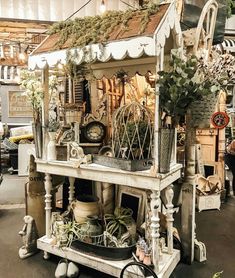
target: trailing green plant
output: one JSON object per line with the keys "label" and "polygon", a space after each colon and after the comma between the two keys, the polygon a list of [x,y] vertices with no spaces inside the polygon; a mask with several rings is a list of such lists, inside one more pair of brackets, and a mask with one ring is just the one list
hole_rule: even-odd
{"label": "trailing green plant", "polygon": [[110,38],[110,34],[114,31],[117,26],[125,30],[128,29],[128,23],[130,19],[134,16],[141,16],[141,23],[139,29],[139,34],[143,33],[146,27],[150,20],[151,15],[157,12],[158,8],[158,4],[148,3],[143,9],[122,11],[107,11],[104,15],[100,16],[99,15],[91,17],[89,16],[81,18],[75,18],[74,20],[62,21],[57,23],[53,25],[49,32],[51,34],[59,34],[59,39],[56,45],[59,49],[66,43],[66,47],[83,47],[90,44],[105,42]]}
{"label": "trailing green plant", "polygon": [[118,239],[120,239],[123,234],[127,231],[127,225],[131,223],[133,219],[132,220],[132,215],[133,213],[131,209],[130,208],[116,207],[113,214],[105,214],[104,217],[106,231],[117,238]]}

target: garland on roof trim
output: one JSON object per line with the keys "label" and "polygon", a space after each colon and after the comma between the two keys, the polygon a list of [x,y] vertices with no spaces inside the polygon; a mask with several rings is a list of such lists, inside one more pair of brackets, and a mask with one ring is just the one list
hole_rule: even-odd
{"label": "garland on roof trim", "polygon": [[139,34],[143,33],[150,19],[150,16],[154,14],[158,11],[159,6],[156,4],[148,4],[142,9],[137,10],[117,11],[107,11],[104,15],[100,16],[87,17],[81,18],[77,18],[73,20],[63,21],[57,23],[53,25],[50,31],[50,34],[54,34],[58,33],[60,35],[59,40],[56,45],[57,48],[61,48],[66,42],[69,44],[68,47],[82,47],[89,44],[99,43],[107,41],[109,39],[110,35],[119,24],[122,29],[128,29],[128,21],[134,16],[141,15],[141,23],[140,27]]}

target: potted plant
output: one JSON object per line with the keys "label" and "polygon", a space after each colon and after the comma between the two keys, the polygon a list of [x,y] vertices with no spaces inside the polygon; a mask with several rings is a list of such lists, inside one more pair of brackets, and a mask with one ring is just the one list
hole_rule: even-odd
{"label": "potted plant", "polygon": [[[130,208],[116,207],[113,214],[105,214],[104,217],[106,233],[107,232],[118,240],[127,232],[130,231],[130,226],[133,225],[133,221],[134,221],[132,217],[133,212]],[[132,237],[132,240],[135,236],[136,235],[128,235]]]}
{"label": "potted plant", "polygon": [[177,53],[173,51],[170,63],[170,71],[160,71],[158,83],[159,87],[159,98],[161,113],[161,126],[162,128],[160,134],[160,144],[163,148],[160,148],[160,172],[168,172],[171,156],[171,152],[168,151],[172,149],[175,131],[173,130],[178,124],[180,119],[186,115],[187,111],[192,103],[201,99],[206,95],[217,92],[219,88],[212,80],[205,78],[205,73],[199,66],[199,62],[195,55],[187,59],[180,57]]}

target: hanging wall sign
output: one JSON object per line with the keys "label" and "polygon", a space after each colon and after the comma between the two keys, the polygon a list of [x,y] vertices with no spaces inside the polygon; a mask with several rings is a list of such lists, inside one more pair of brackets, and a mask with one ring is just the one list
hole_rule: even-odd
{"label": "hanging wall sign", "polygon": [[214,127],[218,129],[221,129],[227,126],[229,122],[229,118],[227,114],[224,112],[216,112],[212,115],[211,120],[211,122]]}

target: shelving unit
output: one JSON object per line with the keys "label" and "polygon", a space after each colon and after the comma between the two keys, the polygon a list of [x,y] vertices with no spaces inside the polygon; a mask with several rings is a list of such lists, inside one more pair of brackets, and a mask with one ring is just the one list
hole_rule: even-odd
{"label": "shelving unit", "polygon": [[[46,235],[38,240],[38,248],[44,251],[44,258],[48,258],[50,253],[57,255],[112,275],[118,278],[121,270],[129,260],[123,261],[115,261],[105,260],[93,255],[87,254],[67,248],[60,249],[51,245],[51,236],[52,188],[51,175],[61,175],[69,177],[69,204],[74,200],[75,178],[85,179],[103,183],[115,184],[117,188],[121,185],[147,191],[150,198],[151,216],[151,234],[152,260],[157,277],[168,278],[180,260],[180,252],[173,249],[173,206],[172,202],[174,193],[171,184],[181,177],[181,171],[182,165],[176,163],[176,140],[170,171],[165,174],[159,173],[159,102],[158,87],[156,83],[152,93],[155,100],[152,108],[155,113],[154,119],[153,164],[149,170],[132,172],[99,165],[94,163],[77,165],[75,160],[61,161],[57,160],[47,161],[47,148],[48,140],[45,130],[43,139],[42,158],[36,158],[37,171],[45,173],[45,187]],[[149,72],[153,74],[163,69],[164,57],[169,55],[171,48],[182,47],[182,35],[174,0],[172,3],[161,5],[157,13],[151,16],[151,20],[143,34],[139,35],[139,28],[135,22],[129,23],[136,27],[131,31],[127,30],[119,31],[113,40],[106,42],[101,48],[99,44],[89,45],[89,57],[92,57],[92,61],[89,65],[93,76],[89,79],[91,90],[91,101],[98,103],[93,98],[92,91],[97,89],[96,79],[100,79],[104,76],[111,79],[114,74],[123,69],[132,76],[143,71],[143,76]],[[50,51],[45,53],[45,49],[53,45],[52,41],[55,37],[49,36],[29,58],[29,69],[39,68],[43,70],[44,81],[49,79],[49,69],[59,63],[66,64],[66,48],[59,51]],[[160,247],[160,221],[159,214],[161,207],[160,193],[166,195],[167,247]],[[44,101],[44,123],[49,119],[48,109],[49,105],[49,96],[45,94]],[[81,48],[77,50],[79,54],[78,65],[87,60],[85,48]],[[111,118],[107,118],[108,127]],[[49,85],[44,83],[46,89]],[[95,115],[97,110],[93,109]],[[102,110],[100,106],[96,108]],[[109,98],[109,90],[107,94]]]}
{"label": "shelving unit", "polygon": [[[37,159],[37,171],[45,173],[45,185],[46,193],[45,198],[46,208],[46,235],[38,240],[38,248],[44,251],[44,258],[48,258],[50,253],[60,256],[87,266],[110,274],[119,278],[120,270],[132,259],[125,261],[115,261],[104,260],[97,257],[67,248],[61,249],[51,245],[51,233],[50,229],[51,217],[51,207],[52,197],[51,193],[52,187],[51,178],[51,174],[58,175],[65,172],[69,179],[70,184],[69,191],[69,201],[71,202],[74,198],[74,186],[75,178],[80,178],[102,182],[106,182],[143,189],[143,183],[145,190],[151,190],[151,204],[153,215],[152,219],[153,235],[153,246],[158,246],[159,236],[159,219],[158,214],[160,202],[160,192],[165,190],[166,194],[167,205],[168,238],[168,242],[172,242],[173,208],[172,200],[173,196],[172,183],[181,177],[181,164],[176,164],[168,174],[151,174],[150,170],[135,172],[130,172],[116,169],[95,164],[81,165],[80,168],[74,168],[74,163],[66,161],[53,161],[49,162]],[[160,255],[158,248],[152,248],[155,250],[156,270],[158,277],[168,277],[180,260],[180,252],[173,249],[173,243],[170,243],[165,250],[165,252]]]}

